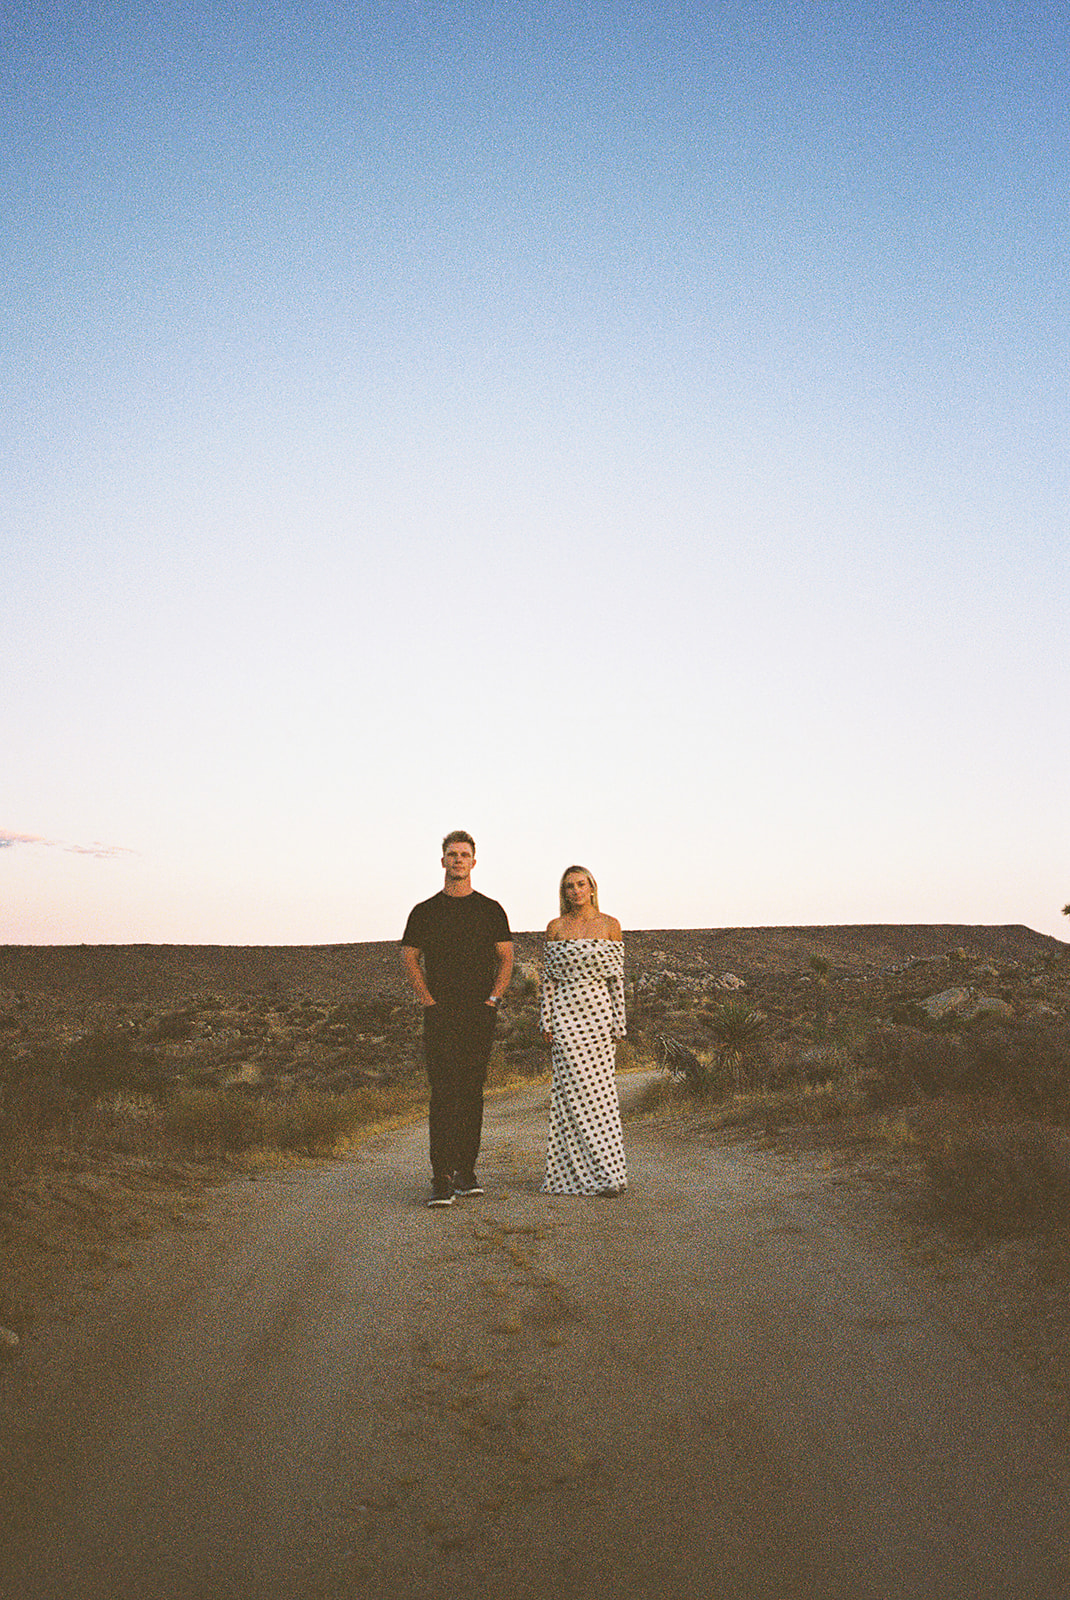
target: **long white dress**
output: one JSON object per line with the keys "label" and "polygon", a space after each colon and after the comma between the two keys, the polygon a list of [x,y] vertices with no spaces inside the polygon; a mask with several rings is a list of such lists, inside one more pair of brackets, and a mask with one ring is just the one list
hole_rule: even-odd
{"label": "long white dress", "polygon": [[553,1079],[545,1178],[541,1192],[556,1194],[597,1194],[625,1189],[627,1177],[618,1094],[615,1081],[615,1040],[625,1037],[622,941],[572,939],[545,943],[540,1009],[540,1029],[552,1032]]}

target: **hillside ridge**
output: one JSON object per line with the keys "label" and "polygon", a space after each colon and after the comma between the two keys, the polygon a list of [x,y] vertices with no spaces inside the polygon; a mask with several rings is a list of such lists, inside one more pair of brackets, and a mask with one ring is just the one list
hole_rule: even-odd
{"label": "hillside ridge", "polygon": [[[0,991],[57,995],[76,992],[82,1000],[157,1003],[200,993],[315,994],[329,1000],[356,995],[406,995],[408,991],[399,963],[399,940],[313,945],[188,945],[162,944],[0,945]],[[804,971],[814,955],[828,960],[833,970],[848,974],[884,969],[912,959],[931,960],[958,949],[1004,963],[1070,953],[1070,944],[1020,925],[910,924],[845,924],[691,929],[625,929],[626,962],[631,971],[734,971],[744,978]],[[542,931],[519,931],[514,934],[518,963],[529,964],[538,959]]]}

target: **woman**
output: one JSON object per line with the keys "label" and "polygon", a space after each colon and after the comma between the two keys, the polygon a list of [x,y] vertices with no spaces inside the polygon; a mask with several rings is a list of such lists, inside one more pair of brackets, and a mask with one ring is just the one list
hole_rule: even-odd
{"label": "woman", "polygon": [[572,865],[563,875],[559,891],[560,914],[547,927],[540,1007],[540,1026],[544,1040],[552,1045],[553,1081],[546,1172],[541,1192],[557,1194],[613,1195],[626,1188],[627,1180],[619,1104],[615,1080],[615,1041],[625,1038],[622,935],[619,921],[599,911],[597,885],[587,868]]}

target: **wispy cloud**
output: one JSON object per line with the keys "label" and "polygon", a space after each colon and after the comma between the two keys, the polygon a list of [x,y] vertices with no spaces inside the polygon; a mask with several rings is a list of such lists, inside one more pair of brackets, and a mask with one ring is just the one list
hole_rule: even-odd
{"label": "wispy cloud", "polygon": [[18,845],[39,846],[61,849],[67,852],[90,856],[100,859],[110,859],[138,853],[126,847],[105,844],[98,841],[86,845],[48,838],[43,836],[20,833],[0,828],[0,849],[12,848]]}

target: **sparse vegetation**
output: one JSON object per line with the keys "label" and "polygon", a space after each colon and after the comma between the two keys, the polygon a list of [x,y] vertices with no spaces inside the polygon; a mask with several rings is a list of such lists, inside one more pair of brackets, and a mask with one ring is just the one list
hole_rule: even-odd
{"label": "sparse vegetation", "polygon": [[[255,989],[220,984],[218,969],[202,993],[173,984],[153,1004],[153,989],[169,951],[135,952],[146,973],[145,989],[106,980],[106,952],[34,952],[33,964],[96,968],[90,995],[62,985],[29,991],[0,985],[0,1248],[7,1266],[6,1287],[0,1285],[0,1321],[26,1319],[35,1293],[19,1290],[49,1259],[74,1264],[100,1250],[102,1237],[121,1233],[146,1211],[146,1189],[181,1214],[185,1197],[222,1170],[342,1154],[373,1130],[424,1115],[427,1101],[418,1009],[402,990],[375,994],[329,982],[322,993],[301,991],[290,951],[278,954],[285,979],[257,969],[243,951],[232,958],[258,978]],[[520,970],[499,1026],[488,1082],[493,1089],[549,1070],[549,1057],[537,1032],[537,982],[532,966]]]}
{"label": "sparse vegetation", "polygon": [[[856,955],[834,930],[786,930],[777,960],[763,959],[770,930],[731,934],[728,958],[714,959],[699,935],[638,935],[629,941],[629,1040],[619,1050],[618,1065],[667,1067],[646,1098],[647,1110],[688,1118],[711,1136],[783,1139],[823,1136],[892,1152],[924,1174],[931,1214],[979,1240],[1008,1229],[1067,1227],[1060,1193],[1063,1130],[1070,1126],[1070,967],[1066,946],[1017,930],[1000,930],[987,949],[970,948],[961,929],[937,954],[934,930],[912,930],[924,954],[877,960],[863,943]],[[60,1215],[86,1235],[144,1209],[147,1190],[185,1196],[221,1164],[321,1158],[345,1149],[369,1128],[423,1113],[426,1092],[419,1045],[420,1019],[396,977],[396,948],[374,953],[378,971],[395,973],[395,988],[384,993],[351,981],[346,952],[226,953],[241,981],[222,962],[195,952],[204,983],[186,982],[173,952],[147,947],[129,956],[137,976],[109,974],[103,954],[41,951],[22,968],[38,978],[7,980],[0,950],[0,1247],[19,1237],[45,1239]],[[536,941],[524,937],[491,1062],[491,1086],[548,1073],[550,1060],[537,1029]],[[93,971],[91,993],[49,974]]]}
{"label": "sparse vegetation", "polygon": [[765,1028],[766,1016],[746,1000],[725,1000],[706,1012],[704,1018],[715,1044],[717,1066],[723,1076],[732,1078],[737,1089],[741,1089],[748,1077],[748,1070],[756,1058],[757,1049]]}
{"label": "sparse vegetation", "polygon": [[924,1153],[929,1177],[928,1207],[932,1219],[975,1239],[1065,1230],[1070,1209],[1070,1150],[1066,1135],[1046,1126],[1013,1126],[969,1129],[930,1144]]}
{"label": "sparse vegetation", "polygon": [[690,977],[691,1010],[680,1005],[688,981],[674,984],[672,1010],[657,1005],[664,986],[643,985],[647,1012],[664,1025],[645,1039],[646,1059],[666,1072],[644,1099],[648,1113],[686,1116],[696,1128],[762,1139],[793,1137],[823,1127],[830,1142],[879,1149],[902,1160],[923,1178],[928,1218],[976,1239],[1023,1231],[1067,1232],[1065,1131],[1070,1125],[1070,965],[1063,950],[1038,951],[1033,960],[993,960],[956,943],[943,957],[905,960],[878,971],[838,970],[825,955],[807,957],[794,979],[785,974],[745,974],[747,996],[707,1004],[708,980]]}
{"label": "sparse vegetation", "polygon": [[426,1092],[415,1078],[403,1086],[357,1089],[336,1095],[305,1089],[284,1100],[234,1095],[224,1090],[182,1088],[165,1103],[159,1115],[159,1130],[168,1141],[196,1152],[219,1154],[276,1150],[304,1156],[337,1155],[371,1126],[382,1126],[405,1118],[426,1106]]}

